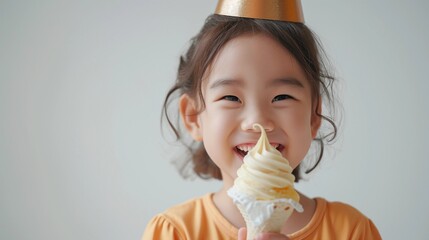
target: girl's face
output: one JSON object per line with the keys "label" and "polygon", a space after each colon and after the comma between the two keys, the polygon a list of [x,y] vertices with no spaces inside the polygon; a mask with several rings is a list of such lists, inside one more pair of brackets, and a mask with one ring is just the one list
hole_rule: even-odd
{"label": "girl's face", "polygon": [[225,45],[213,62],[210,69],[206,73],[202,87],[205,109],[196,116],[191,114],[197,112],[195,103],[186,95],[182,96],[180,104],[182,116],[186,126],[195,140],[202,141],[208,154],[220,169],[224,182],[231,185],[236,177],[236,172],[243,162],[246,150],[255,145],[260,135],[259,131],[253,129],[253,124],[259,123],[266,129],[269,140],[289,161],[292,168],[297,167],[306,154],[319,128],[321,119],[315,113],[316,106],[312,105],[311,91],[309,83],[302,69],[293,56],[279,43],[266,35],[260,34],[252,35],[248,34],[234,38]]}

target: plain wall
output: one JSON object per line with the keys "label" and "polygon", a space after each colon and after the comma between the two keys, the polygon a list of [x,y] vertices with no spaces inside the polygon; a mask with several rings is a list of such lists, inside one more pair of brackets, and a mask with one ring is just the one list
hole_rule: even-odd
{"label": "plain wall", "polygon": [[[213,12],[216,2],[206,0],[166,1],[132,0],[23,1],[1,0],[0,8],[0,239],[139,239],[149,218],[170,206],[220,188],[220,182],[198,180],[184,181],[170,162],[173,157],[181,157],[181,146],[169,143],[161,136],[160,117],[163,96],[174,80],[179,57],[185,50],[189,39],[198,32],[206,16]],[[356,1],[326,0],[303,2],[306,23],[318,34],[324,45],[339,78],[344,113],[338,141],[330,150],[322,165],[308,181],[297,184],[297,188],[310,196],[321,196],[331,200],[347,202],[360,210],[374,221],[385,239],[423,239],[428,237],[429,204],[429,169],[427,137],[429,133],[428,82],[429,31],[427,13],[429,1],[369,0]]]}

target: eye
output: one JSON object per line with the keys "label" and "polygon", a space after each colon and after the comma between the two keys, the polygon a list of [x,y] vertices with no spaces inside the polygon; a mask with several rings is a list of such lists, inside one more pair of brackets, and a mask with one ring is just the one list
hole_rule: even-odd
{"label": "eye", "polygon": [[278,95],[273,98],[272,102],[283,101],[281,100],[295,99],[291,96],[286,94],[280,94],[282,95]]}
{"label": "eye", "polygon": [[235,102],[240,102],[241,104],[241,100],[237,97],[232,95],[227,95],[223,97],[222,96],[222,100],[225,100]]}

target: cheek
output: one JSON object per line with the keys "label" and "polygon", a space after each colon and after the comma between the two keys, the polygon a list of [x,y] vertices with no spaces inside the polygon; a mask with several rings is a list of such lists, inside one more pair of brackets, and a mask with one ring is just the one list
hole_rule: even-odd
{"label": "cheek", "polygon": [[298,166],[304,159],[307,154],[309,149],[311,145],[312,139],[310,138],[305,138],[307,139],[303,139],[299,142],[295,142],[292,147],[294,149],[290,151],[290,155],[289,159],[291,167],[294,168]]}
{"label": "cheek", "polygon": [[295,110],[289,112],[286,114],[281,118],[283,122],[287,125],[288,131],[289,133],[299,137],[299,136],[304,137],[310,136],[311,138],[311,115],[310,111],[305,111],[301,109],[293,109]]}
{"label": "cheek", "polygon": [[219,111],[216,109],[208,109],[202,113],[201,114],[200,121],[203,127],[204,131],[211,132],[211,134],[215,133],[221,129],[225,129],[229,127],[231,124],[231,119],[234,119],[233,118],[230,114],[223,112]]}
{"label": "cheek", "polygon": [[228,144],[228,137],[233,127],[232,117],[229,114],[220,112],[215,109],[209,109],[200,114],[200,122],[202,127],[202,131],[203,141],[208,153],[213,153],[213,154],[220,151],[218,150]]}
{"label": "cheek", "polygon": [[310,147],[312,142],[311,119],[309,114],[299,114],[293,116],[301,116],[295,118],[289,119],[288,125],[289,124],[287,133],[290,141],[288,146],[286,150],[287,150],[286,154],[289,155],[288,158],[292,167],[294,168],[299,165],[304,158],[308,151]]}
{"label": "cheek", "polygon": [[225,110],[218,106],[207,106],[206,110],[200,114],[201,116],[200,121],[205,125],[206,129],[206,130],[211,131],[213,132],[214,130],[218,131],[222,129],[227,129],[231,127],[232,127],[232,125],[236,123],[237,119],[237,111],[231,110]]}

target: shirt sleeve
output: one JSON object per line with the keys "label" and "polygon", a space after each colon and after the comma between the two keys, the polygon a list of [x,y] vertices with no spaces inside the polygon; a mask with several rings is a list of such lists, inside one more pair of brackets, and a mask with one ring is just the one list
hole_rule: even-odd
{"label": "shirt sleeve", "polygon": [[178,229],[169,219],[162,215],[158,215],[151,219],[147,225],[144,233],[141,240],[165,239],[179,240],[183,240],[186,238],[180,232]]}
{"label": "shirt sleeve", "polygon": [[380,234],[378,230],[371,220],[369,219],[367,219],[367,220],[358,225],[355,230],[352,239],[367,240],[380,240],[382,239]]}

